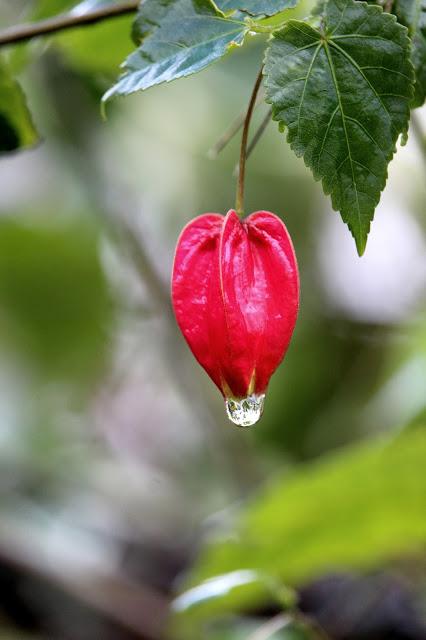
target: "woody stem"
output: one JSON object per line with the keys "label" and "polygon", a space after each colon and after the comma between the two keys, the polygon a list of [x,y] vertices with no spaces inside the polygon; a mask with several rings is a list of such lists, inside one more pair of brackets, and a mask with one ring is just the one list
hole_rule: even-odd
{"label": "woody stem", "polygon": [[257,96],[263,77],[263,65],[262,65],[255,82],[248,106],[244,122],[241,142],[239,164],[239,168],[236,199],[236,211],[239,216],[243,216],[244,202],[244,192],[245,170],[247,151],[247,147],[249,128]]}
{"label": "woody stem", "polygon": [[74,14],[71,12],[55,16],[35,23],[15,26],[0,31],[0,47],[30,40],[33,38],[43,36],[77,27],[81,27],[109,19],[133,13],[135,13],[139,4],[138,0],[127,0],[120,3],[95,9],[79,14]]}

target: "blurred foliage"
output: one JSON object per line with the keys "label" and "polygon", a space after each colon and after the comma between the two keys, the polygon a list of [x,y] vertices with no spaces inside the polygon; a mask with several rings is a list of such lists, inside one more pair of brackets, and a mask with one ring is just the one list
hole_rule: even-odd
{"label": "blurred foliage", "polygon": [[277,616],[263,624],[261,620],[246,618],[247,619],[235,618],[226,622],[218,623],[202,630],[202,636],[195,636],[189,635],[188,638],[193,637],[201,637],[207,640],[315,640],[321,636],[312,635],[313,631],[311,627],[305,622],[295,620],[288,616]]}
{"label": "blurred foliage", "polygon": [[0,153],[5,152],[13,151],[22,147],[27,147],[35,144],[38,140],[38,136],[33,124],[31,116],[27,106],[25,97],[19,85],[10,74],[4,60],[0,57]]}
{"label": "blurred foliage", "polygon": [[[131,38],[131,28],[134,16],[130,15],[92,25],[88,28],[83,27],[55,35],[49,39],[50,43],[61,50],[71,65],[89,74],[103,73],[107,75],[110,83],[112,78],[116,76],[122,62],[133,49],[133,44]],[[111,0],[92,0],[80,2],[73,0],[40,0],[32,16],[33,21],[53,16],[73,8],[83,11],[90,11],[112,3]]]}
{"label": "blurred foliage", "polygon": [[33,20],[40,20],[48,18],[58,14],[63,13],[80,3],[76,0],[36,0],[33,3],[34,7],[33,14]]}
{"label": "blurred foliage", "polygon": [[[364,444],[296,471],[292,476],[274,480],[250,505],[231,539],[211,545],[202,553],[194,568],[191,583],[199,584],[198,591],[194,588],[186,610],[191,630],[195,620],[213,618],[226,611],[237,611],[261,602],[259,591],[230,588],[232,578],[250,570],[287,584],[298,584],[333,570],[365,569],[401,555],[420,551],[426,540],[426,522],[424,516],[426,504],[426,483],[423,465],[426,453],[426,434],[423,428],[402,435],[390,443]],[[210,586],[216,575],[219,583],[216,591]]]}
{"label": "blurred foliage", "polygon": [[[87,73],[101,73],[108,74],[108,77],[116,76],[122,62],[132,50],[133,46],[130,35],[132,17],[125,16],[110,22],[106,22],[93,26],[90,30],[83,28],[56,36],[53,41],[62,51],[73,66]],[[114,40],[114,47],[111,47],[111,40]]]}
{"label": "blurred foliage", "polygon": [[[282,216],[294,240],[303,282],[300,317],[289,353],[271,382],[262,422],[251,432],[236,431],[226,422],[222,401],[177,334],[166,297],[176,237],[187,220],[204,211],[226,212],[234,202],[235,183],[232,175],[238,153],[238,135],[214,163],[205,156],[208,149],[246,103],[262,56],[262,36],[197,76],[112,104],[109,121],[101,122],[98,99],[130,49],[130,16],[26,44],[20,78],[44,141],[31,151],[0,158],[0,638],[15,640],[153,640],[151,623],[164,620],[174,599],[174,628],[186,640],[247,640],[282,610],[289,612],[297,599],[306,614],[326,620],[331,608],[341,623],[332,640],[416,640],[425,636],[417,610],[423,606],[426,570],[420,544],[424,539],[425,483],[426,337],[424,286],[424,226],[420,222],[426,200],[422,160],[412,136],[390,166],[391,177],[378,211],[366,256],[360,261],[338,233],[341,225],[301,161],[295,158],[273,124],[269,126],[247,165],[247,210],[268,209]],[[54,15],[77,2],[0,2],[0,14],[8,25]],[[358,586],[347,590],[325,574],[340,568],[361,573]],[[271,640],[300,640],[315,635],[295,623],[274,633]],[[303,18],[308,8],[301,2],[291,15]],[[257,108],[253,128],[264,118],[264,108]],[[385,571],[403,578],[397,588]],[[365,626],[354,627],[354,609]]]}
{"label": "blurred foliage", "polygon": [[112,304],[104,276],[101,270],[97,253],[97,235],[93,226],[77,220],[68,224],[52,224],[48,218],[36,226],[32,222],[21,217],[17,221],[10,217],[0,220],[0,297],[1,301],[0,334],[7,341],[2,348],[14,349],[26,360],[28,366],[39,368],[43,376],[74,382],[84,388],[105,365],[109,329],[111,325]]}

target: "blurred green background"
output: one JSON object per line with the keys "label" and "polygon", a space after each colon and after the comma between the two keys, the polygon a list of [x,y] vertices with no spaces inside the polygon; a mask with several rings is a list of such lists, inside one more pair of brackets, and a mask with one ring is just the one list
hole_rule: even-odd
{"label": "blurred green background", "polygon": [[[301,312],[289,354],[271,381],[263,419],[253,430],[241,431],[228,424],[220,395],[192,357],[175,325],[169,302],[169,280],[176,238],[186,221],[205,211],[225,212],[233,206],[238,135],[214,162],[206,154],[247,101],[262,58],[262,36],[198,75],[108,105],[106,123],[100,117],[99,99],[118,73],[119,64],[132,48],[129,17],[9,49],[6,53],[23,86],[42,141],[36,148],[0,158],[0,640],[117,640],[174,638],[212,640],[333,638],[337,640],[420,640],[426,638],[426,435],[426,160],[412,134],[391,163],[388,184],[376,213],[365,256],[359,260],[351,236],[301,161],[295,158],[275,125],[271,123],[247,164],[246,210],[268,209],[281,216],[293,237],[301,273]],[[2,27],[50,16],[75,2],[0,0],[0,23]],[[257,126],[266,109],[260,105],[253,120]],[[425,108],[416,113],[426,128]]]}

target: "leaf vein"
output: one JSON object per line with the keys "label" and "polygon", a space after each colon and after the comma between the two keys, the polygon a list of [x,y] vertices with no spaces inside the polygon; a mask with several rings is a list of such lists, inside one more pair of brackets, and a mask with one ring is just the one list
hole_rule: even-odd
{"label": "leaf vein", "polygon": [[317,162],[317,170],[319,173],[319,165],[323,151],[324,147],[333,119],[339,108],[339,105],[337,105],[331,116],[327,125],[325,133],[322,141],[320,150]]}
{"label": "leaf vein", "polygon": [[324,45],[334,85],[339,108],[342,116],[343,129],[344,131],[348,153],[348,158],[351,166],[352,182],[355,194],[359,227],[361,231],[361,214],[359,201],[357,184],[355,179],[355,175],[348,134],[346,124],[345,116],[338,86],[337,78],[335,72],[334,66],[329,48],[327,43],[324,43]]}
{"label": "leaf vein", "polygon": [[348,4],[346,4],[343,10],[336,26],[330,35],[333,36],[340,26],[343,20],[345,12],[348,6]]}
{"label": "leaf vein", "polygon": [[300,127],[299,127],[301,115],[301,111],[302,109],[306,91],[307,84],[314,64],[317,56],[321,48],[321,43],[319,43],[312,57],[307,73],[303,88],[299,106],[298,115],[297,137],[299,137],[299,131]]}
{"label": "leaf vein", "polygon": [[407,100],[409,99],[408,96],[400,94],[398,94],[390,92],[386,92],[384,93],[376,94],[381,97],[384,96],[388,96],[400,98]]}
{"label": "leaf vein", "polygon": [[386,156],[385,152],[374,138],[359,120],[350,116],[345,116],[346,120],[354,123],[360,127],[373,143],[379,150],[382,154],[385,159],[387,157]]}
{"label": "leaf vein", "polygon": [[330,44],[332,46],[342,55],[347,58],[365,81],[368,85],[373,93],[379,101],[390,122],[392,129],[395,130],[391,115],[389,111],[376,90],[367,77],[363,72],[361,68],[353,57],[349,54],[337,44],[331,41]]}
{"label": "leaf vein", "polygon": [[361,39],[380,40],[385,42],[389,44],[392,44],[396,46],[400,49],[404,51],[404,48],[398,43],[394,41],[390,41],[390,40],[381,36],[375,35],[359,34],[355,33],[353,34],[340,34],[333,36],[333,40],[340,39]]}
{"label": "leaf vein", "polygon": [[331,192],[331,188],[334,184],[335,180],[338,176],[338,173],[340,169],[343,165],[349,158],[349,154],[347,154],[337,167],[334,172],[330,179],[330,182],[328,186],[329,191]]}
{"label": "leaf vein", "polygon": [[405,74],[399,71],[382,66],[366,65],[368,66],[359,67],[360,69],[365,70],[373,69],[376,70],[383,70],[400,76],[406,79],[411,82],[411,78]]}
{"label": "leaf vein", "polygon": [[371,169],[359,161],[354,159],[353,162],[370,173],[373,176],[380,182],[380,177],[375,174]]}

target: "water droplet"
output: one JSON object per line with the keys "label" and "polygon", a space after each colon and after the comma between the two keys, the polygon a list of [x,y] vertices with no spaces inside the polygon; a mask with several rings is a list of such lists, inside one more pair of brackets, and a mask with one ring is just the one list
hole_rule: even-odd
{"label": "water droplet", "polygon": [[182,612],[192,607],[203,603],[211,599],[225,597],[236,588],[260,582],[262,577],[257,571],[246,569],[248,570],[238,570],[225,574],[218,575],[205,580],[200,584],[184,592],[173,601],[172,607],[175,611]]}
{"label": "water droplet", "polygon": [[225,401],[226,409],[228,417],[234,424],[240,427],[248,427],[253,425],[258,422],[263,412],[264,404],[265,394],[253,394],[241,399],[227,398]]}

